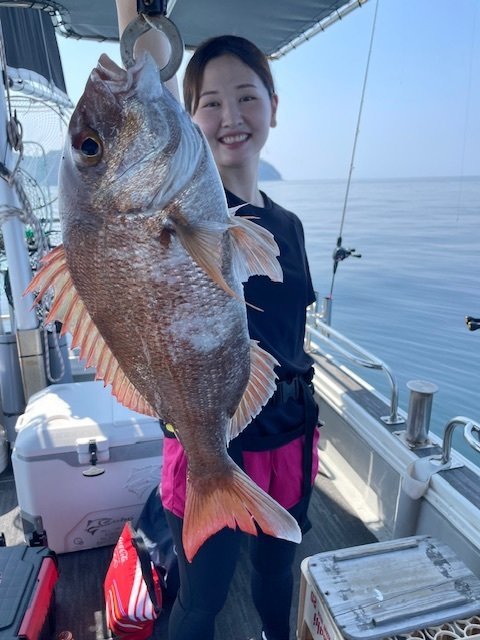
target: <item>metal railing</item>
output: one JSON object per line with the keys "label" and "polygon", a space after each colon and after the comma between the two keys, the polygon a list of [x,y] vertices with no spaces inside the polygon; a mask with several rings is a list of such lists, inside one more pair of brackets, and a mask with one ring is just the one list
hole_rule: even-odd
{"label": "metal railing", "polygon": [[440,465],[448,465],[451,461],[451,454],[453,433],[456,427],[460,426],[464,426],[464,438],[471,447],[480,453],[480,426],[469,418],[462,416],[458,416],[453,418],[446,424],[443,437],[442,450],[441,457],[434,457],[440,460]]}
{"label": "metal railing", "polygon": [[390,415],[381,417],[382,421],[390,425],[402,424],[406,421],[398,413],[398,385],[389,367],[382,361],[352,341],[323,321],[324,317],[329,318],[329,302],[320,313],[314,304],[307,314],[306,335],[305,341],[307,350],[314,353],[316,346],[312,339],[321,341],[351,362],[365,368],[383,371],[387,377],[391,391],[390,396]]}

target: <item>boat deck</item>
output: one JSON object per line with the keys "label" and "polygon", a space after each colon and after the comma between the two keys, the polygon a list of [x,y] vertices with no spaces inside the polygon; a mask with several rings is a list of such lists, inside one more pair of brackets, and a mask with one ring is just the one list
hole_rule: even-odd
{"label": "boat deck", "polygon": [[[111,557],[112,547],[105,547],[90,550],[58,555],[60,576],[56,589],[56,634],[67,629],[72,632],[74,640],[101,640],[110,636],[105,624],[103,601],[103,580]],[[339,496],[328,476],[320,473],[317,478],[309,513],[313,526],[299,546],[295,566],[295,591],[291,620],[291,638],[295,638],[298,593],[300,582],[300,564],[303,558],[332,549],[370,543],[376,540]],[[260,640],[260,625],[251,599],[249,585],[249,564],[246,553],[241,556],[226,605],[217,618],[216,638],[224,640]],[[0,476],[0,532],[4,533],[8,545],[24,543],[12,471],[10,466]],[[160,640],[167,639],[168,605],[157,621],[153,638]]]}

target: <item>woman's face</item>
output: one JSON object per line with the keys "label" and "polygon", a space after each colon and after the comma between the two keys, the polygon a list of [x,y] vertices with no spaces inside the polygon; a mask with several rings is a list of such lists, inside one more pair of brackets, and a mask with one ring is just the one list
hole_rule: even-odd
{"label": "woman's face", "polygon": [[270,127],[275,126],[276,120],[277,96],[270,97],[268,91],[260,78],[253,70],[234,55],[225,54],[210,61],[205,67],[198,106],[193,119],[200,127],[207,139],[219,169],[237,167],[244,167],[259,160],[261,150],[267,139]]}

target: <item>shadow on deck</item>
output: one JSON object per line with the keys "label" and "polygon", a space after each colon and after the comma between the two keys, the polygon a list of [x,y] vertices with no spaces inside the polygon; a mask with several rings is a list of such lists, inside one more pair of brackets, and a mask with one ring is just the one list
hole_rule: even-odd
{"label": "shadow on deck", "polygon": [[[56,590],[56,634],[64,630],[71,630],[74,640],[101,640],[108,637],[105,621],[103,603],[103,579],[111,557],[112,547],[102,548],[59,555],[60,578]],[[294,599],[291,617],[292,640],[295,636],[298,594],[300,582],[300,565],[303,558],[325,551],[374,542],[375,538],[357,517],[351,514],[336,491],[330,479],[319,473],[313,494],[309,514],[313,527],[305,536],[298,548],[295,566],[295,578]],[[247,555],[242,553],[225,608],[217,617],[216,634],[217,640],[260,640],[260,624],[251,599],[249,584],[250,580],[250,570]],[[12,472],[10,467],[0,477],[0,532],[4,532],[8,545],[22,543],[23,539]],[[168,606],[157,621],[153,638],[163,640],[167,639]]]}

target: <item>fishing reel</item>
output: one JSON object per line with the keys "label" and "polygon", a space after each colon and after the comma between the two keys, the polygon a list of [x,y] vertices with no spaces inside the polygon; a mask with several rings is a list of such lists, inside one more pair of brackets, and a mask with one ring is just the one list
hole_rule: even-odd
{"label": "fishing reel", "polygon": [[474,318],[470,316],[466,316],[465,319],[467,326],[470,331],[474,331],[478,329],[480,329],[480,318]]}
{"label": "fishing reel", "polygon": [[163,83],[173,77],[179,68],[183,58],[184,46],[182,38],[175,24],[166,16],[167,6],[167,0],[137,0],[137,10],[138,16],[128,24],[123,33],[120,42],[120,47],[122,62],[126,68],[131,67],[135,63],[134,52],[134,47],[138,38],[151,29],[161,31],[167,38],[170,45],[170,58],[166,65],[160,69],[160,76]]}
{"label": "fishing reel", "polygon": [[349,257],[361,258],[362,254],[356,252],[356,248],[346,248],[342,246],[342,237],[340,236],[337,240],[337,244],[332,256],[334,263],[333,268],[333,272],[335,275],[339,263]]}

